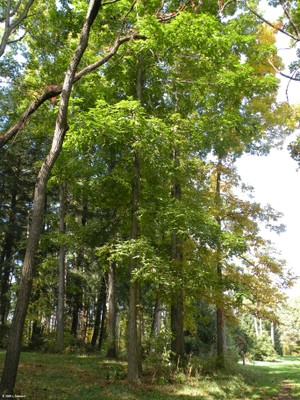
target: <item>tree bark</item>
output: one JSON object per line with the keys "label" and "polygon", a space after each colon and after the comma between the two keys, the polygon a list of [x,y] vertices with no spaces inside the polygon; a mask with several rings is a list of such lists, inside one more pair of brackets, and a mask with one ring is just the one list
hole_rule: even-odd
{"label": "tree bark", "polygon": [[104,277],[102,280],[101,287],[96,304],[95,317],[94,325],[93,334],[91,342],[91,346],[94,347],[96,346],[97,340],[99,335],[101,319],[102,306],[103,302],[103,293],[105,282]]}
{"label": "tree bark", "polygon": [[[222,253],[221,249],[220,240],[218,240],[216,252],[216,260],[217,268],[216,266],[217,278],[217,293],[216,316],[216,344],[217,350],[216,367],[219,369],[225,369],[225,355],[226,341],[225,322],[225,318],[223,285],[222,262]],[[221,165],[221,160],[219,160],[218,165],[216,187],[216,204],[220,206],[221,200],[221,173],[220,169]],[[221,220],[219,216],[217,216],[217,222],[219,226],[221,233]]]}
{"label": "tree bark", "polygon": [[3,246],[3,250],[1,254],[0,261],[1,292],[0,297],[0,328],[4,327],[6,324],[7,316],[9,311],[10,301],[9,297],[10,279],[10,275],[12,268],[12,258],[14,243],[14,226],[16,218],[17,194],[17,185],[14,185],[12,191],[11,198],[9,219],[7,225],[7,229],[4,240]]}
{"label": "tree bark", "polygon": [[100,332],[98,344],[98,348],[101,352],[102,349],[103,343],[105,337],[106,319],[107,305],[106,307],[107,296],[106,283],[104,279],[104,282],[102,296],[102,300],[101,319]]}
{"label": "tree bark", "polygon": [[[59,260],[58,283],[58,294],[57,317],[56,347],[58,352],[63,352],[64,348],[64,319],[65,297],[65,254],[66,252],[64,244],[61,243],[59,251]],[[66,184],[61,184],[59,188],[59,194],[60,208],[59,212],[60,226],[60,234],[65,236],[66,230],[65,218],[66,210]]]}
{"label": "tree bark", "polygon": [[[2,33],[2,37],[0,43],[0,58],[3,55],[9,42],[10,37],[16,30],[22,26],[22,22],[26,19],[29,11],[35,0],[28,0],[25,4],[21,1],[19,1],[14,9],[11,9],[11,2],[7,1],[5,16],[1,22],[4,22],[4,32]],[[24,9],[20,12],[20,5],[24,5]]]}
{"label": "tree bark", "polygon": [[255,315],[253,318],[254,322],[254,326],[256,337],[260,336],[259,335],[258,325],[257,318]]}
{"label": "tree bark", "polygon": [[95,319],[94,326],[93,334],[91,342],[92,347],[95,347],[97,342],[98,337],[100,331],[100,335],[98,344],[98,348],[101,350],[104,333],[103,329],[104,329],[105,318],[106,310],[106,281],[105,277],[103,277],[101,282],[101,286],[98,297],[96,305]]}
{"label": "tree bark", "polygon": [[275,348],[275,325],[273,321],[271,323],[270,330],[270,334],[272,343]]}
{"label": "tree bark", "polygon": [[118,327],[117,322],[117,312],[116,289],[115,274],[116,264],[114,260],[109,266],[108,277],[108,339],[107,358],[118,358],[118,338],[117,331]]}
{"label": "tree bark", "polygon": [[35,265],[35,260],[41,232],[43,225],[44,211],[47,183],[54,164],[60,153],[67,128],[67,122],[68,108],[71,91],[76,70],[81,59],[87,47],[90,29],[99,11],[101,4],[101,0],[91,0],[88,8],[87,15],[80,36],[79,44],[67,69],[64,81],[58,113],[51,148],[40,169],[36,182],[33,203],[33,207],[26,251],[21,275],[19,291],[11,327],[0,388],[0,395],[13,395],[17,374],[21,348],[23,329],[31,292],[33,276]]}
{"label": "tree bark", "polygon": [[159,300],[157,300],[154,307],[153,314],[152,322],[151,326],[151,330],[150,334],[151,338],[155,336],[156,334],[158,335],[160,334],[162,322],[161,317],[161,304]]}
{"label": "tree bark", "polygon": [[[141,362],[140,339],[138,329],[139,301],[139,284],[133,279],[133,275],[138,266],[137,261],[133,254],[130,258],[130,274],[131,278],[129,292],[129,303],[128,338],[128,382],[135,384],[140,382],[141,374]],[[134,172],[132,186],[132,199],[133,203],[132,216],[131,239],[137,239],[139,235],[139,225],[137,216],[137,212],[139,207],[139,192],[140,172],[139,157],[135,151],[134,158]]]}
{"label": "tree bark", "polygon": [[[184,333],[184,294],[182,280],[183,276],[182,265],[183,259],[182,240],[175,231],[171,238],[171,261],[173,262],[177,277],[179,278],[179,282],[174,293],[173,292],[171,307],[171,333],[172,331],[171,349],[177,364],[183,364],[185,356]],[[175,178],[175,182],[172,189],[172,197],[177,201],[181,201],[181,185],[176,176]],[[176,169],[180,164],[179,156],[180,158],[180,150],[174,150],[173,155],[173,162]]]}

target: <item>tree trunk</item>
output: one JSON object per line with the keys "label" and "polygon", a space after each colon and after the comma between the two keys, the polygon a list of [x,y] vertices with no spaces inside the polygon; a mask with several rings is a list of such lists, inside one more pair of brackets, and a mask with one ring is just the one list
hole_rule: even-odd
{"label": "tree trunk", "polygon": [[260,325],[259,324],[260,328],[260,335],[262,335],[263,331],[263,329],[262,318],[259,319]]}
{"label": "tree trunk", "polygon": [[275,326],[274,322],[271,322],[270,333],[272,343],[275,348]]}
{"label": "tree trunk", "polygon": [[117,311],[116,290],[115,273],[116,265],[115,261],[110,263],[108,274],[108,339],[107,358],[118,358],[118,342],[117,327],[118,329],[117,320]]}
{"label": "tree trunk", "polygon": [[103,313],[105,314],[106,304],[106,281],[104,276],[102,279],[101,286],[96,305],[95,319],[94,326],[93,334],[91,342],[92,347],[95,347],[97,342],[98,337],[100,332],[99,342],[98,343],[98,347],[101,349],[103,337],[103,331],[102,326],[103,318],[105,318],[105,315],[103,317]]}
{"label": "tree trunk", "polygon": [[[182,283],[183,273],[182,268],[183,258],[182,241],[176,232],[172,234],[171,241],[171,259],[175,268],[177,278],[179,282],[172,297],[171,312],[171,333],[172,331],[171,349],[174,355],[176,363],[179,365],[183,365],[185,356],[184,333],[184,293]],[[176,176],[175,178],[175,182],[173,186],[172,193],[173,198],[181,202],[181,185]],[[180,164],[180,150],[175,150],[173,153],[173,159],[174,167],[178,168]]]}
{"label": "tree trunk", "polygon": [[[71,333],[76,339],[78,336],[78,329],[80,326],[81,335],[80,335],[83,339],[85,327],[84,329],[84,288],[82,279],[81,274],[84,270],[85,250],[83,245],[80,245],[78,251],[76,262],[76,269],[78,273],[73,274],[73,286],[74,286],[72,302],[73,307],[72,310],[72,316]],[[87,216],[88,208],[85,203],[82,208],[81,221],[82,226],[85,226],[87,222]]]}
{"label": "tree trunk", "polygon": [[[57,320],[56,346],[58,352],[63,352],[64,348],[64,319],[65,297],[65,254],[66,252],[64,244],[60,244],[59,257],[58,290]],[[61,184],[59,188],[59,192],[60,208],[59,212],[60,226],[60,234],[64,235],[66,231],[65,219],[66,209],[66,188],[65,184]]]}
{"label": "tree trunk", "polygon": [[[137,260],[132,253],[130,260],[130,278],[131,276],[129,291],[129,309],[128,332],[128,382],[131,383],[136,384],[140,382],[142,372],[141,357],[141,348],[140,333],[138,328],[139,314],[139,284],[133,278],[134,273],[138,266]],[[140,161],[138,152],[135,149],[134,154],[134,159],[132,185],[132,210],[131,233],[131,239],[134,240],[138,239],[139,235],[139,225],[137,213],[139,209],[140,193]],[[139,55],[138,62],[137,71],[136,92],[137,100],[141,101],[143,81],[142,80],[142,57]]]}
{"label": "tree trunk", "polygon": [[104,296],[103,293],[105,285],[105,281],[103,277],[101,287],[96,304],[95,316],[95,320],[94,325],[93,334],[91,342],[91,346],[95,348],[97,341],[99,335],[101,319],[101,315],[103,306],[103,300]]}
{"label": "tree trunk", "polygon": [[[128,337],[128,381],[135,384],[140,382],[141,372],[140,345],[140,341],[138,329],[139,299],[139,284],[133,279],[133,275],[138,266],[137,259],[131,254],[130,261],[130,276],[131,276],[129,292],[129,304]],[[132,187],[132,199],[133,203],[132,216],[131,239],[137,239],[139,234],[139,227],[137,215],[139,200],[139,182],[140,178],[139,173],[139,158],[135,151],[134,164],[134,173]]]}
{"label": "tree trunk", "polygon": [[256,316],[252,317],[254,318],[254,326],[256,337],[260,336],[259,335],[258,326],[257,318]]}
{"label": "tree trunk", "polygon": [[225,346],[226,341],[225,330],[225,314],[224,309],[222,306],[218,306],[216,313],[216,319],[217,341],[217,356],[216,365],[218,369],[224,369],[225,367],[225,352],[226,344]]}
{"label": "tree trunk", "polygon": [[[73,277],[73,281],[72,283],[74,286],[74,291],[72,301],[72,314],[71,333],[75,339],[78,337],[78,329],[79,325],[80,311],[82,310],[83,304],[83,294],[82,281],[81,276],[75,273]],[[82,264],[82,261],[81,254],[79,254],[77,258],[77,265],[78,271]]]}
{"label": "tree trunk", "polygon": [[[216,319],[216,342],[217,352],[216,367],[219,369],[225,369],[225,350],[226,346],[225,341],[226,341],[225,322],[224,300],[223,285],[222,262],[222,254],[220,240],[218,240],[216,253],[217,275],[217,296]],[[218,164],[216,188],[216,206],[221,205],[221,173],[220,169],[221,165],[221,160],[219,160]],[[217,220],[221,233],[221,219],[217,216]]]}
{"label": "tree trunk", "polygon": [[160,334],[162,322],[161,319],[161,304],[159,300],[157,300],[154,307],[151,328],[150,336],[153,337],[157,334],[158,335]]}
{"label": "tree trunk", "polygon": [[102,348],[105,335],[106,321],[106,310],[107,312],[106,302],[107,298],[106,294],[106,283],[104,280],[104,285],[103,296],[101,318],[100,332],[98,346],[98,348],[101,352]]}
{"label": "tree trunk", "polygon": [[6,324],[7,317],[9,312],[10,302],[9,294],[10,284],[10,276],[12,269],[12,259],[14,243],[14,226],[16,218],[17,194],[17,185],[14,185],[11,196],[10,208],[9,219],[7,225],[7,229],[4,240],[3,246],[3,250],[1,254],[0,261],[0,279],[1,284],[0,305],[0,327],[3,328]]}
{"label": "tree trunk", "polygon": [[52,144],[49,152],[41,167],[36,181],[31,220],[25,256],[21,275],[19,291],[10,331],[2,378],[0,386],[0,395],[13,395],[17,374],[21,348],[23,329],[31,292],[33,276],[35,265],[35,259],[38,247],[41,232],[43,224],[44,208],[47,184],[51,171],[56,160],[60,153],[67,128],[67,124],[68,106],[75,73],[78,65],[87,47],[90,29],[97,15],[101,5],[100,0],[91,0],[89,6],[86,18],[83,25],[78,46],[68,67],[64,81]]}
{"label": "tree trunk", "polygon": [[[184,296],[183,289],[180,281],[176,291],[173,295],[171,307],[171,330],[172,334],[171,349],[174,355],[176,363],[179,365],[183,365],[185,356],[184,333]],[[182,277],[182,273],[181,269],[182,265],[182,243],[178,238],[176,234],[173,234],[172,243],[172,259],[176,265],[176,269],[181,282]]]}

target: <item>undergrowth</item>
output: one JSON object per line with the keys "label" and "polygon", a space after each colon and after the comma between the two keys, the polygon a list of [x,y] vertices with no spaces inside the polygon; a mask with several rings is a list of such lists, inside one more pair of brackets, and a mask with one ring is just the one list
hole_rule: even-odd
{"label": "undergrowth", "polygon": [[[277,396],[279,392],[283,381],[288,380],[293,387],[294,398],[300,398],[300,379],[299,374],[300,358],[284,358],[274,363],[255,363],[244,367],[235,362],[230,363],[229,368],[225,371],[215,371],[214,366],[214,361],[211,357],[203,359],[192,357],[188,359],[184,368],[173,366],[166,360],[165,364],[157,365],[149,360],[145,365],[141,384],[136,386],[128,385],[126,379],[127,364],[123,361],[109,361],[98,355],[81,355],[69,354],[65,355],[32,353],[22,353],[16,388],[16,394],[31,400],[37,400],[43,398],[49,400],[74,400],[78,399],[91,400],[223,400],[252,400],[265,399]],[[0,353],[1,368],[3,363],[4,353]]]}

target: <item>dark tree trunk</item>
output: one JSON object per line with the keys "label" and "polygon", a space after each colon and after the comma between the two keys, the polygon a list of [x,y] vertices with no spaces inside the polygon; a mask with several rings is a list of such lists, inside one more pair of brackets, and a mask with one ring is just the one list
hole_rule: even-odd
{"label": "dark tree trunk", "polygon": [[11,200],[9,218],[7,225],[7,229],[3,245],[3,250],[1,254],[0,261],[1,292],[0,295],[0,327],[2,328],[6,325],[7,317],[9,312],[10,304],[9,292],[10,288],[10,275],[12,271],[12,259],[14,243],[14,227],[16,219],[17,193],[17,185],[14,185],[11,196]]}
{"label": "dark tree trunk", "polygon": [[157,300],[154,307],[152,320],[151,329],[151,334],[150,332],[151,337],[154,337],[155,335],[159,335],[161,331],[162,321],[162,315],[161,317],[162,309],[162,305],[160,301],[161,300]]}
{"label": "dark tree trunk", "polygon": [[95,317],[93,333],[91,341],[91,346],[94,347],[96,346],[97,341],[99,334],[101,318],[102,305],[101,301],[101,297],[99,294],[96,304]]}
{"label": "dark tree trunk", "polygon": [[104,281],[103,291],[102,296],[102,307],[100,332],[98,346],[98,348],[101,352],[105,335],[106,321],[106,310],[107,312],[106,301],[107,297],[106,296],[106,282]]}
{"label": "dark tree trunk", "polygon": [[[171,257],[176,273],[176,279],[178,279],[178,283],[175,292],[173,293],[171,307],[171,330],[172,334],[171,349],[174,355],[176,363],[180,365],[184,363],[185,354],[184,337],[184,293],[182,283],[183,273],[182,268],[183,258],[182,241],[176,232],[172,234],[171,243]],[[177,201],[181,201],[181,185],[176,176],[172,191],[172,195]],[[173,154],[173,160],[175,168],[178,168],[180,164],[180,150],[175,150]]]}
{"label": "dark tree trunk", "polygon": [[79,321],[79,316],[80,308],[78,304],[78,302],[76,302],[73,308],[72,313],[72,314],[71,333],[74,338],[77,338],[77,332]]}
{"label": "dark tree trunk", "polygon": [[216,365],[218,369],[224,369],[225,367],[225,345],[226,341],[225,332],[225,315],[224,308],[221,306],[217,307],[216,316],[217,324],[216,322],[217,334],[217,356]]}
{"label": "dark tree trunk", "polygon": [[13,395],[17,374],[19,362],[24,324],[30,298],[32,286],[33,275],[35,267],[35,260],[41,232],[43,226],[44,208],[47,184],[51,171],[56,160],[60,153],[67,128],[68,105],[75,74],[78,65],[87,47],[90,29],[97,15],[101,5],[100,0],[91,0],[85,21],[81,32],[79,44],[68,67],[64,81],[52,144],[49,152],[40,169],[36,182],[31,220],[25,256],[21,276],[18,296],[11,326],[0,388],[0,395]]}
{"label": "dark tree trunk", "polygon": [[118,337],[117,330],[118,332],[117,317],[117,310],[116,291],[115,272],[116,266],[116,262],[112,261],[109,267],[108,276],[108,339],[107,358],[118,358]]}
{"label": "dark tree trunk", "polygon": [[106,284],[104,276],[102,279],[100,291],[98,297],[96,304],[95,317],[94,328],[91,343],[91,344],[94,348],[96,345],[99,334],[101,321],[101,317],[103,310],[103,305],[106,301]]}
{"label": "dark tree trunk", "polygon": [[[65,245],[61,244],[59,251],[59,260],[58,283],[58,294],[57,317],[56,347],[58,352],[63,352],[64,348],[64,319],[65,297]],[[60,234],[64,235],[66,231],[65,217],[66,211],[66,185],[62,184],[59,188],[59,192],[60,208],[59,212],[60,226]]]}

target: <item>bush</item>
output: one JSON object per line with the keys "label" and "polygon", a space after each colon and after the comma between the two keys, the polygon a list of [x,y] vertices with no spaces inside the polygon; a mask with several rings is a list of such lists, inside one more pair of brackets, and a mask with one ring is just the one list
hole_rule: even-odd
{"label": "bush", "polygon": [[274,348],[273,344],[269,335],[268,334],[263,332],[262,334],[255,339],[249,353],[251,359],[252,358],[258,361],[276,361],[278,355]]}

